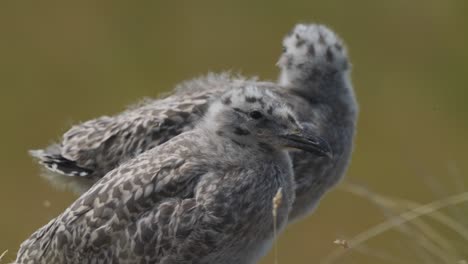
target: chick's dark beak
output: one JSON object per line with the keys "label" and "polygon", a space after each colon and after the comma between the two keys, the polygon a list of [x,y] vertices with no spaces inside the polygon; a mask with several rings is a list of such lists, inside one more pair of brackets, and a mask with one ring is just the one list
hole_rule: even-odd
{"label": "chick's dark beak", "polygon": [[318,156],[325,156],[332,159],[333,154],[330,146],[328,142],[320,137],[311,135],[307,135],[302,132],[298,132],[300,133],[288,134],[281,136],[286,140],[285,145],[286,147],[298,149],[313,153]]}

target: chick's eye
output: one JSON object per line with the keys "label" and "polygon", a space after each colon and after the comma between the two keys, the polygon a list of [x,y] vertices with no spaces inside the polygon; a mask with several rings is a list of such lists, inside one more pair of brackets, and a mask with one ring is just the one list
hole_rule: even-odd
{"label": "chick's eye", "polygon": [[249,113],[249,116],[254,119],[259,119],[263,117],[263,114],[261,112],[257,111],[253,111]]}
{"label": "chick's eye", "polygon": [[287,52],[287,49],[284,45],[282,48],[282,52],[285,53]]}

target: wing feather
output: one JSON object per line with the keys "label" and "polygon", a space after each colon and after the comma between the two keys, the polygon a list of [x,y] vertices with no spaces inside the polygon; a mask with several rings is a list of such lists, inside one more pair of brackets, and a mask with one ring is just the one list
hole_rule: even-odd
{"label": "wing feather", "polygon": [[[187,230],[178,232],[180,222],[195,221],[199,216],[198,205],[194,198],[194,189],[198,180],[206,171],[205,167],[195,160],[196,155],[185,156],[188,147],[198,135],[193,132],[188,132],[127,162],[110,172],[73,203],[65,212],[32,235],[30,239],[23,243],[18,255],[18,259],[24,262],[31,259],[44,263],[64,262],[71,263],[78,261],[80,256],[90,256],[90,252],[99,252],[104,246],[112,250],[118,250],[113,254],[120,254],[119,247],[111,243],[131,243],[125,250],[142,254],[150,249],[141,242],[150,240],[157,244],[161,251],[160,255],[174,245],[163,245],[170,242],[169,237],[175,234],[179,237],[190,234]],[[156,228],[151,236],[141,230],[141,228]],[[33,252],[41,247],[43,257],[39,260]],[[147,225],[146,221],[156,221],[154,225]]]}

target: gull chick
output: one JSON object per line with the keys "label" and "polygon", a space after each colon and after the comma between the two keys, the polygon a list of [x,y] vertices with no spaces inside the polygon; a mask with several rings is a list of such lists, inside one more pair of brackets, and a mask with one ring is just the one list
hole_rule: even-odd
{"label": "gull chick", "polygon": [[278,231],[285,226],[295,195],[293,173],[290,158],[285,149],[299,149],[312,152],[319,157],[330,158],[332,154],[328,143],[310,131],[305,131],[291,110],[269,90],[250,85],[231,89],[218,100],[212,103],[204,116],[191,131],[185,132],[121,165],[108,173],[59,216],[40,229],[21,245],[16,263],[206,263],[233,264],[256,263],[271,246],[274,234],[272,213],[274,197],[280,188],[283,200],[276,210],[276,216]]}
{"label": "gull chick", "polygon": [[331,30],[323,25],[311,24],[299,24],[283,39],[283,52],[277,64],[281,70],[279,82],[282,88],[280,92],[285,101],[292,107],[300,122],[314,131],[329,142],[334,154],[331,159],[322,159],[303,151],[291,152],[294,166],[296,189],[296,198],[289,219],[299,219],[310,214],[325,194],[342,179],[350,161],[355,133],[358,112],[358,108],[350,78],[350,65],[346,49],[340,38]]}

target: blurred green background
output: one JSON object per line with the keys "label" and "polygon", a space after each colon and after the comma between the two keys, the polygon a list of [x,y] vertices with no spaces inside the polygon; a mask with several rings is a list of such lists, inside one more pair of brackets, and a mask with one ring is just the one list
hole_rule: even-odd
{"label": "blurred green background", "polygon": [[[380,195],[409,200],[422,204],[466,191],[468,164],[468,103],[468,0],[388,1],[340,1],[334,0],[312,1],[18,1],[2,0],[0,4],[0,135],[0,252],[10,250],[4,260],[12,260],[20,243],[34,231],[64,210],[76,197],[69,193],[56,190],[39,177],[38,168],[27,154],[27,149],[43,147],[56,140],[73,124],[103,115],[116,113],[145,96],[153,97],[172,88],[176,83],[211,71],[234,70],[249,76],[257,75],[262,79],[275,80],[279,70],[274,65],[280,54],[282,37],[297,22],[318,22],[326,24],[338,32],[347,44],[353,65],[353,81],[361,109],[355,151],[345,182],[354,182]],[[341,187],[326,196],[313,216],[288,228],[280,237],[278,247],[278,263],[318,263],[333,251],[346,252],[335,263],[445,263],[451,258],[458,260],[468,257],[468,241],[445,225],[426,217],[420,218],[430,231],[422,231],[412,224],[386,232],[353,249],[344,250],[332,242],[337,238],[348,239],[399,212],[379,203],[377,199],[360,197]],[[458,231],[468,227],[468,207],[465,202],[439,211],[460,225]],[[273,253],[261,263],[273,263]]]}

